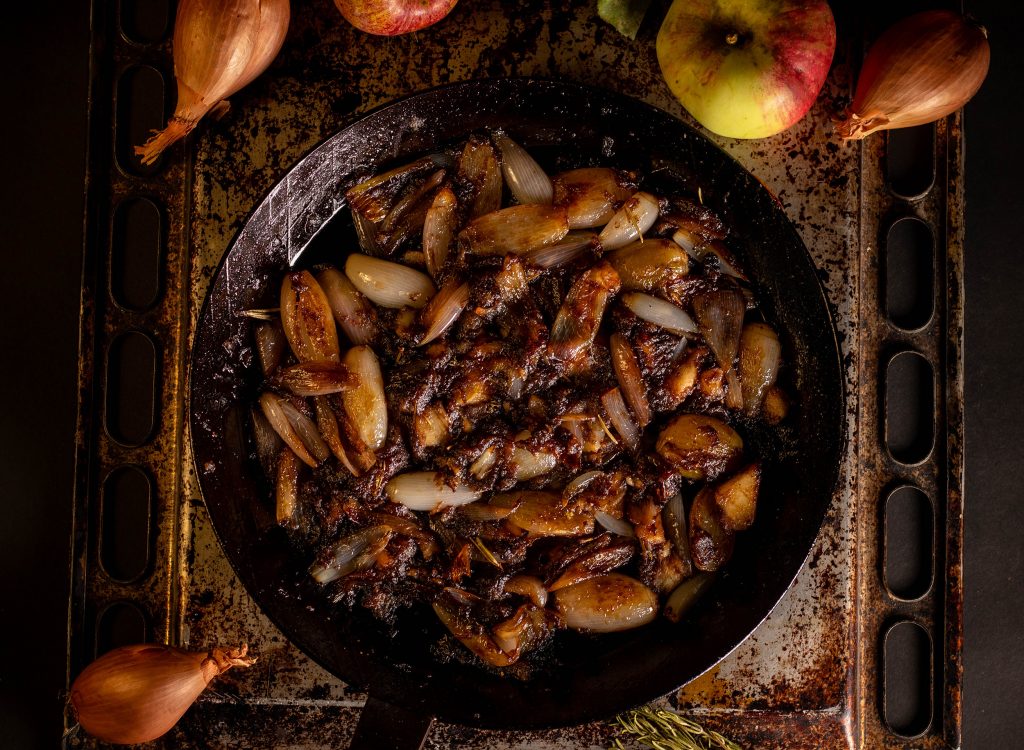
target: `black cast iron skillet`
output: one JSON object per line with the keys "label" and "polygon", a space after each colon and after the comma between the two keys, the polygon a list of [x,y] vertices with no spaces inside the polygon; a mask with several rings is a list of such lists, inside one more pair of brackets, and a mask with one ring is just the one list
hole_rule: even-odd
{"label": "black cast iron skillet", "polygon": [[[844,398],[839,350],[826,299],[807,251],[775,199],[749,173],[709,141],[664,112],[624,96],[568,83],[533,79],[507,79],[454,84],[381,107],[322,143],[297,164],[253,212],[219,267],[198,320],[191,366],[190,423],[194,456],[206,505],[227,558],[255,601],[288,638],[328,670],[372,696],[353,744],[370,747],[418,746],[432,718],[492,728],[537,728],[575,724],[607,717],[670,692],[712,667],[758,626],[789,587],[813,543],[834,492],[844,438]],[[501,126],[552,169],[595,164],[636,168],[666,189],[701,190],[702,199],[725,218],[768,320],[780,331],[796,408],[780,433],[745,432],[746,441],[766,462],[756,525],[739,537],[735,557],[707,596],[681,625],[662,620],[638,630],[596,638],[565,632],[552,657],[528,681],[497,676],[475,667],[437,661],[430,648],[442,631],[429,610],[408,612],[394,636],[364,613],[329,607],[306,572],[309,560],[290,546],[273,519],[272,491],[252,453],[247,416],[261,379],[248,320],[239,314],[242,309],[275,306],[281,276],[289,261],[300,267],[327,260],[339,265],[356,243],[342,199],[343,189],[376,170],[457,143],[470,133]]]}

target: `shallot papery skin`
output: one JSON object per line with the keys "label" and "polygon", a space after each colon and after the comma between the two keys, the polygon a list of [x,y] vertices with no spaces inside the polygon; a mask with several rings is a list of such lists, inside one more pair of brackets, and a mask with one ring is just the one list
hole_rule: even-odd
{"label": "shallot papery skin", "polygon": [[836,125],[836,134],[845,139],[861,139],[875,131],[915,126],[933,122],[958,110],[978,91],[988,72],[990,51],[985,29],[957,12],[944,10],[917,13],[887,29],[869,50],[859,77],[854,98],[842,122]]}
{"label": "shallot papery skin", "polygon": [[108,652],[85,668],[71,686],[70,701],[75,717],[84,730],[96,739],[117,744],[133,744],[152,741],[170,730],[214,678],[234,666],[249,667],[257,660],[248,655],[248,646],[244,644],[237,648],[214,648],[204,652],[194,652],[159,644],[141,644],[121,647]]}
{"label": "shallot papery skin", "polygon": [[164,129],[154,134],[144,145],[134,148],[143,164],[152,164],[166,148],[189,133],[209,111],[250,83],[268,67],[282,47],[290,19],[290,0],[181,0],[177,9],[173,42],[174,67],[177,84],[177,102],[175,110]]}

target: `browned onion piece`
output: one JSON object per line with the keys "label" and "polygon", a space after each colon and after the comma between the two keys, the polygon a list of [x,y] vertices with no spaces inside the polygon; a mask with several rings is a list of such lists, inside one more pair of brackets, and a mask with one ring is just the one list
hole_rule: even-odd
{"label": "browned onion piece", "polygon": [[278,368],[287,346],[287,340],[279,321],[263,322],[256,325],[255,330],[256,345],[262,371],[265,377],[270,377]]}
{"label": "browned onion piece", "polygon": [[298,501],[298,489],[299,479],[302,462],[287,446],[283,446],[279,454],[277,465],[276,488],[276,519],[278,524],[289,525],[293,523]]}
{"label": "browned onion piece", "polygon": [[720,419],[704,414],[680,414],[660,432],[657,443],[657,452],[683,476],[693,480],[713,479],[738,465],[742,453],[743,443],[739,435]]}
{"label": "browned onion piece", "polygon": [[473,628],[474,624],[468,614],[461,611],[463,607],[447,591],[432,604],[433,609],[447,629],[465,646],[485,663],[497,667],[505,667],[515,663],[519,654],[510,655],[503,652],[491,637],[481,632],[482,628]]}
{"label": "browned onion piece", "polygon": [[254,441],[258,457],[266,475],[270,477],[275,475],[277,461],[282,444],[281,438],[273,428],[261,410],[253,408],[251,411]]}
{"label": "browned onion piece", "polygon": [[550,351],[555,358],[563,361],[573,359],[594,341],[610,297],[619,291],[620,283],[618,275],[609,263],[602,261],[587,271],[574,282],[560,308],[551,330]]}
{"label": "browned onion piece", "polygon": [[515,510],[509,515],[507,520],[519,528],[539,536],[570,536],[591,533],[594,527],[594,519],[592,514],[561,505],[561,496],[552,492],[521,490],[514,490],[510,492],[496,494],[491,500],[491,504],[500,507],[515,506]]}
{"label": "browned onion piece", "polygon": [[314,423],[294,406],[283,398],[280,402],[280,407],[289,423],[302,442],[319,464],[325,461],[330,454],[329,448],[318,431]]}
{"label": "browned onion piece", "polygon": [[426,511],[432,512],[448,507],[454,507],[475,502],[482,493],[459,483],[452,487],[445,482],[443,477],[435,472],[425,471],[418,471],[398,475],[392,478],[385,486],[385,491],[392,502],[403,505],[411,510]]}
{"label": "browned onion piece", "polygon": [[729,531],[722,526],[714,500],[713,489],[707,485],[696,496],[690,510],[689,521],[690,545],[694,564],[699,570],[710,572],[717,570],[731,558],[735,542],[735,534]]}
{"label": "browned onion piece", "polygon": [[433,172],[445,161],[442,156],[429,156],[372,177],[354,186],[345,192],[345,197],[350,207],[371,222],[376,224],[383,221],[393,206],[402,190],[414,179],[424,177]]}
{"label": "browned onion piece", "polygon": [[702,596],[709,588],[714,579],[714,574],[699,572],[678,586],[668,597],[664,610],[665,618],[674,623],[678,623],[682,618]]}
{"label": "browned onion piece", "polygon": [[540,579],[533,576],[523,575],[515,575],[508,579],[504,585],[504,591],[519,594],[528,598],[538,607],[545,607],[548,599],[548,592]]}
{"label": "browned onion piece", "polygon": [[260,405],[264,415],[274,430],[294,453],[306,464],[314,468],[319,464],[305,445],[286,414],[283,407],[284,401],[270,392],[264,392],[260,398]]}
{"label": "browned onion piece", "polygon": [[612,388],[601,397],[601,401],[612,425],[623,441],[631,450],[635,450],[639,447],[640,435],[640,430],[629,413],[619,388]]}
{"label": "browned onion piece", "polygon": [[667,501],[662,511],[662,519],[666,538],[672,544],[673,550],[683,563],[681,572],[684,577],[688,577],[693,574],[693,564],[690,550],[685,509],[681,493],[677,492]]}
{"label": "browned onion piece", "polygon": [[331,407],[326,397],[320,396],[313,398],[318,430],[331,451],[343,466],[354,476],[359,477],[361,472],[351,463],[341,439],[340,432],[335,412]]}
{"label": "browned onion piece", "polygon": [[510,463],[517,481],[526,481],[547,473],[553,470],[557,464],[557,456],[550,452],[544,451],[531,451],[521,446],[517,446],[513,451]]}
{"label": "browned onion piece", "polygon": [[621,334],[615,333],[610,337],[609,346],[613,369],[620,386],[623,396],[633,412],[637,426],[642,430],[651,420],[651,413],[646,394],[647,388],[642,376],[635,354],[627,341]]}
{"label": "browned onion piece", "polygon": [[609,222],[615,214],[617,206],[624,202],[634,194],[636,186],[622,173],[615,169],[596,167],[571,170],[560,174],[552,179],[555,205],[565,206],[570,228],[588,228],[601,226]]}
{"label": "browned onion piece", "polygon": [[377,451],[385,441],[388,421],[383,378],[378,359],[372,349],[367,346],[357,346],[351,348],[345,355],[344,364],[357,379],[357,385],[342,394],[342,403],[349,421],[354,428],[360,441],[371,451]]}
{"label": "browned onion piece", "polygon": [[617,249],[642,238],[643,234],[651,228],[657,218],[660,209],[658,199],[646,192],[638,192],[627,200],[602,230],[599,237],[602,247],[607,251]]}
{"label": "browned onion piece", "polygon": [[379,225],[377,234],[384,236],[391,234],[401,220],[403,220],[417,202],[421,200],[426,194],[440,186],[444,179],[446,173],[444,169],[440,169],[431,174],[428,178],[421,183],[409,189],[394,205]]}
{"label": "browned onion piece", "polygon": [[727,374],[732,370],[739,346],[746,306],[742,293],[732,287],[696,295],[692,302],[696,320],[702,335],[714,354],[720,366]]}
{"label": "browned onion piece", "polygon": [[435,196],[431,205],[426,214],[423,231],[423,249],[425,264],[430,275],[436,279],[447,260],[457,223],[456,209],[457,199],[450,187],[444,186]]}
{"label": "browned onion piece", "polygon": [[567,264],[583,256],[587,253],[595,251],[600,247],[596,234],[585,232],[569,232],[562,240],[547,246],[532,249],[523,256],[524,261],[531,265],[545,270]]}
{"label": "browned onion piece", "polygon": [[291,349],[301,362],[316,361],[339,361],[340,355],[337,333],[330,306],[324,293],[314,277],[307,270],[287,274],[282,282],[280,307],[282,327]]}
{"label": "browned onion piece", "polygon": [[690,335],[698,332],[698,328],[690,316],[678,306],[656,297],[647,294],[635,292],[630,292],[622,295],[621,302],[639,318],[678,335]]}
{"label": "browned onion piece", "polygon": [[602,510],[595,511],[595,519],[601,526],[615,534],[626,537],[635,537],[635,531],[630,523],[622,519],[617,518]]}
{"label": "browned onion piece", "polygon": [[636,579],[618,573],[609,573],[562,589],[555,595],[555,606],[570,628],[593,632],[614,632],[638,627],[653,621],[658,611],[658,598],[654,592]]}
{"label": "browned onion piece", "polygon": [[565,209],[546,205],[532,204],[513,206],[495,211],[473,219],[459,234],[459,238],[470,252],[480,255],[522,254],[534,249],[556,243],[569,232]]}
{"label": "browned onion piece", "polygon": [[781,345],[775,331],[769,326],[763,323],[750,323],[744,327],[741,336],[739,350],[739,371],[743,400],[743,408],[746,413],[754,415],[759,412],[767,389],[775,383],[781,358]]}
{"label": "browned onion piece", "polygon": [[521,204],[551,204],[553,192],[551,180],[539,165],[525,149],[499,130],[493,136],[501,154],[501,165],[505,180],[516,201]]}
{"label": "browned onion piece", "polygon": [[300,363],[282,370],[277,379],[282,386],[299,396],[313,396],[328,395],[350,389],[356,385],[356,379],[344,366],[336,362],[325,361]]}
{"label": "browned onion piece", "polygon": [[689,263],[687,255],[675,243],[659,239],[649,239],[634,243],[615,251],[608,258],[620,276],[623,289],[631,290],[667,292],[689,274]]}
{"label": "browned onion piece", "polygon": [[469,205],[469,217],[474,218],[500,209],[503,184],[500,165],[491,141],[480,138],[471,138],[463,149],[458,162],[458,173],[460,180],[470,186],[473,196]]}
{"label": "browned onion piece", "polygon": [[341,539],[335,544],[327,558],[311,568],[310,573],[318,583],[325,584],[351,573],[371,567],[374,563],[376,557],[387,545],[393,534],[391,529],[382,525],[362,529]]}
{"label": "browned onion piece", "polygon": [[435,288],[428,276],[401,264],[361,254],[350,254],[346,260],[345,273],[356,289],[372,301],[381,306],[391,308],[413,307],[418,309],[424,307],[435,293]]}
{"label": "browned onion piece", "polygon": [[419,343],[420,346],[427,344],[441,336],[456,322],[468,303],[470,291],[468,283],[461,283],[456,279],[452,279],[435,295],[424,309],[420,320],[426,329],[426,333]]}
{"label": "browned onion piece", "polygon": [[376,336],[376,323],[373,309],[362,294],[356,289],[344,274],[333,268],[327,268],[316,277],[326,295],[335,320],[350,341],[356,345],[369,344]]}
{"label": "browned onion piece", "polygon": [[559,590],[608,573],[625,564],[632,559],[635,553],[635,542],[625,539],[618,539],[605,546],[588,553],[577,559],[568,566],[563,573],[547,586],[548,592],[555,592]]}

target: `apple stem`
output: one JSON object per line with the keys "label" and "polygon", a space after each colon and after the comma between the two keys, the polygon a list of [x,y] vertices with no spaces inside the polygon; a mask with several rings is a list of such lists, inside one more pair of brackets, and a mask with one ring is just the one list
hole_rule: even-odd
{"label": "apple stem", "polygon": [[735,46],[739,41],[739,34],[736,32],[731,32],[727,34],[725,39],[727,44]]}

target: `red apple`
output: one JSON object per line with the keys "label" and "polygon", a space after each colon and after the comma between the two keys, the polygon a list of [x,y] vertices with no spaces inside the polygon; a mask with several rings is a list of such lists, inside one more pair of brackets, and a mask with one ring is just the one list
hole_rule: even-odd
{"label": "red apple", "polygon": [[347,21],[364,32],[378,35],[393,36],[419,30],[435,23],[446,16],[456,6],[457,0],[335,0],[335,4]]}
{"label": "red apple", "polygon": [[661,69],[671,91],[696,120],[710,131],[726,137],[759,138],[776,134],[798,122],[811,107],[824,83],[835,51],[836,33],[833,16],[826,0],[675,0],[658,34],[656,49]]}

